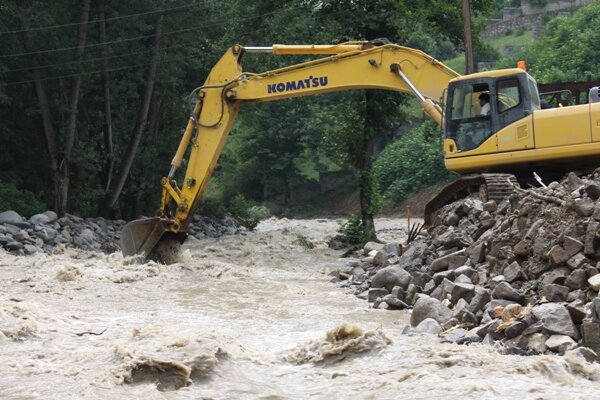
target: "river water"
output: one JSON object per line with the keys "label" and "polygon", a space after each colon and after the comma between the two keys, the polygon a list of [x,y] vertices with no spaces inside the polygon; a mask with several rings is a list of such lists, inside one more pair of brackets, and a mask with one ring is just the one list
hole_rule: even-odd
{"label": "river water", "polygon": [[[330,282],[329,272],[345,262],[326,246],[326,239],[334,234],[339,222],[328,220],[268,220],[261,223],[255,233],[187,242],[179,263],[167,266],[124,260],[119,253],[110,255],[69,250],[57,254],[17,257],[0,252],[0,399],[333,399],[490,399],[516,397],[520,399],[600,399],[600,365],[587,363],[577,355],[525,357],[502,355],[491,347],[480,345],[462,346],[440,343],[436,337],[401,335],[410,317],[405,311],[371,310],[368,304]],[[376,220],[382,238],[401,240],[404,236],[403,220]]]}

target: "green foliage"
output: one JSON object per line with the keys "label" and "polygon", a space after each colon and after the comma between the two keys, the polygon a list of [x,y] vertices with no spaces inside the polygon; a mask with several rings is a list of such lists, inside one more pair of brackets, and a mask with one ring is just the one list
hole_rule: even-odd
{"label": "green foliage", "polygon": [[600,72],[597,67],[600,50],[600,31],[597,27],[600,16],[600,2],[595,1],[581,8],[570,17],[559,17],[548,22],[540,39],[512,57],[501,62],[497,67],[511,67],[515,65],[516,60],[522,59],[527,61],[529,71],[539,83],[585,81],[589,75],[594,79],[600,78]]}
{"label": "green foliage", "polygon": [[46,208],[44,204],[38,200],[34,194],[27,190],[19,189],[13,184],[0,181],[0,212],[8,210],[13,210],[20,214],[20,215],[28,217],[35,214],[40,213],[46,210]]}
{"label": "green foliage", "polygon": [[230,201],[229,210],[234,218],[235,218],[244,226],[250,230],[252,230],[257,226],[260,221],[269,217],[270,213],[266,207],[258,205],[248,199],[242,194],[238,194]]}
{"label": "green foliage", "polygon": [[350,245],[357,245],[366,243],[369,239],[370,235],[365,228],[362,221],[361,214],[353,213],[349,218],[340,228],[338,232],[344,235]]}
{"label": "green foliage", "polygon": [[428,121],[414,129],[386,148],[376,160],[373,168],[375,181],[384,197],[395,202],[400,202],[412,193],[450,177],[450,173],[444,167],[441,135],[439,128],[433,123]]}

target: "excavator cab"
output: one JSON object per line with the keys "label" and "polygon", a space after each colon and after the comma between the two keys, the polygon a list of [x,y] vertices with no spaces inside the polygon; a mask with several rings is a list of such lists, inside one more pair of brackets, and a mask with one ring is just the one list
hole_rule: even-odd
{"label": "excavator cab", "polygon": [[468,75],[454,79],[449,83],[445,114],[445,137],[450,143],[446,148],[446,155],[459,156],[467,151],[470,156],[486,142],[484,152],[497,151],[497,145],[488,143],[496,133],[512,123],[532,114],[534,110],[540,109],[540,101],[536,82],[531,76],[521,69],[508,69],[510,70],[491,71]]}

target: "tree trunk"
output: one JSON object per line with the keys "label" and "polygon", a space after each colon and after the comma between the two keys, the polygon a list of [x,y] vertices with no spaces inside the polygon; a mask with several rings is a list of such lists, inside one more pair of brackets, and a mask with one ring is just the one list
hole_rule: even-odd
{"label": "tree trunk", "polygon": [[138,146],[146,126],[155,80],[157,70],[160,59],[160,37],[164,15],[160,15],[157,19],[154,36],[153,53],[151,64],[149,68],[148,77],[144,92],[140,109],[138,114],[138,118],[127,149],[120,166],[117,178],[111,182],[111,185],[105,196],[100,208],[99,213],[101,216],[110,217],[111,212],[115,205],[127,179],[137,151]]}
{"label": "tree trunk", "polygon": [[[113,173],[114,163],[113,137],[112,132],[112,120],[110,94],[107,54],[106,46],[102,46],[102,71],[101,75],[104,103],[104,159],[105,190],[108,191],[110,186]],[[98,0],[99,38],[101,43],[106,43],[106,20],[104,0]]]}
{"label": "tree trunk", "polygon": [[361,218],[365,234],[365,240],[376,241],[377,239],[374,223],[374,199],[372,175],[371,167],[373,162],[374,132],[377,123],[376,119],[377,111],[374,106],[376,100],[376,95],[372,92],[366,90],[364,126],[363,129],[362,150],[358,158],[357,166],[359,177],[359,197],[361,213]]}
{"label": "tree trunk", "polygon": [[[64,215],[68,209],[68,197],[70,180],[69,167],[69,161],[75,140],[81,82],[81,74],[77,74],[73,79],[69,101],[69,111],[66,129],[66,139],[64,152],[57,157],[57,167],[54,180],[55,188],[55,199],[56,211],[58,215]],[[76,48],[76,57],[77,61],[82,61],[84,53],[90,8],[90,0],[83,0],[80,16]]]}

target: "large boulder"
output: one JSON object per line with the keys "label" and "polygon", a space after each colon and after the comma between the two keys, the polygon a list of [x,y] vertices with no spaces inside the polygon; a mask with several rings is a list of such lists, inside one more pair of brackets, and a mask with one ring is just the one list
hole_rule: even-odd
{"label": "large boulder", "polygon": [[544,331],[549,334],[564,335],[569,336],[575,340],[579,340],[579,334],[575,326],[567,309],[561,303],[547,303],[534,307],[532,310],[533,315],[542,322]]}
{"label": "large boulder", "polygon": [[410,322],[412,326],[416,326],[426,319],[431,318],[441,324],[442,324],[451,318],[452,314],[451,310],[438,300],[425,295],[419,295],[412,312]]}
{"label": "large boulder", "polygon": [[376,273],[372,280],[371,287],[374,288],[386,288],[390,293],[395,286],[399,286],[406,290],[411,280],[411,276],[408,272],[401,268],[397,266],[391,266],[382,269]]}
{"label": "large boulder", "polygon": [[23,228],[27,228],[31,226],[29,222],[25,221],[18,213],[12,210],[10,210],[0,213],[0,224],[9,224],[17,226]]}

